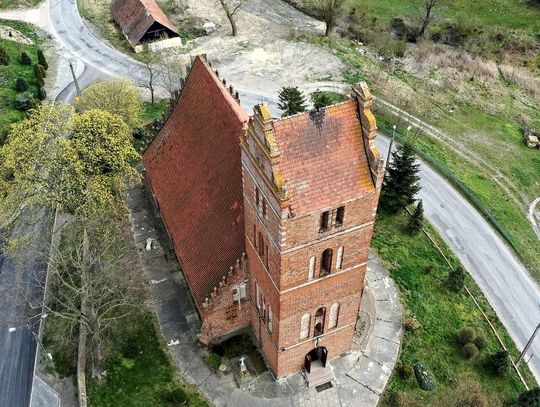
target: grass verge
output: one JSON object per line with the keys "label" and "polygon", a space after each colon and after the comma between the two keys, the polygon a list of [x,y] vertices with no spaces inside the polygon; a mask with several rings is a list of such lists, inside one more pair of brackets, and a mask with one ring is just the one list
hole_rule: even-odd
{"label": "grass verge", "polygon": [[23,65],[20,58],[21,52],[26,52],[31,58],[33,62],[37,62],[37,50],[40,44],[39,39],[31,25],[16,21],[0,19],[0,25],[11,27],[19,31],[34,42],[34,44],[24,44],[17,42],[4,39],[0,39],[0,43],[6,50],[10,57],[11,61],[10,65],[6,66],[0,66],[0,144],[2,144],[8,133],[12,124],[24,118],[26,113],[15,108],[15,99],[17,92],[15,89],[15,83],[18,77],[25,79],[29,86],[29,91],[34,93],[37,97],[37,86],[32,65]]}
{"label": "grass verge", "polygon": [[182,405],[194,407],[210,407],[205,399],[194,389],[178,381],[174,370],[163,348],[164,345],[156,333],[156,323],[153,316],[147,313],[135,315],[125,322],[125,333],[122,341],[116,345],[115,355],[107,365],[107,376],[99,382],[89,382],[89,405],[94,407],[151,406],[173,406]]}
{"label": "grass verge", "polygon": [[[414,378],[404,379],[394,372],[387,389],[386,395],[393,391],[400,391],[410,405],[447,405],[457,397],[462,386],[477,387],[487,396],[490,406],[506,405],[514,401],[524,389],[516,374],[512,371],[506,377],[498,377],[492,374],[486,366],[487,356],[501,350],[500,344],[470,297],[465,293],[454,293],[447,284],[448,267],[443,257],[424,234],[412,236],[407,232],[408,215],[404,213],[394,216],[378,213],[372,245],[377,251],[398,287],[406,318],[415,316],[421,327],[415,331],[405,333],[398,365],[412,365],[419,362],[425,362],[434,373],[438,386],[434,391],[428,392],[420,390]],[[469,361],[463,356],[457,341],[457,332],[465,326],[473,327],[478,335],[487,339],[487,347],[475,358]],[[473,279],[467,273],[466,284],[494,325],[514,359],[520,354]],[[432,228],[428,227],[430,232],[454,267],[460,263]],[[529,385],[535,384],[535,380],[528,369],[521,369]],[[431,265],[431,272],[425,271]]]}

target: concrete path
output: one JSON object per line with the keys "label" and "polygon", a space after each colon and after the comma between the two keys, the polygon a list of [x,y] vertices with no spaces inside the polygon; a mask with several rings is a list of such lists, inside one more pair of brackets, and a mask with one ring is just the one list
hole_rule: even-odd
{"label": "concrete path", "polygon": [[[134,238],[164,338],[169,345],[169,350],[181,374],[187,382],[194,384],[215,406],[246,407],[262,406],[313,407],[364,407],[376,406],[398,357],[402,335],[402,314],[395,285],[377,257],[371,256],[368,263],[367,284],[363,297],[361,314],[365,327],[358,332],[351,352],[329,362],[336,377],[332,387],[318,393],[315,388],[307,388],[303,377],[299,372],[276,382],[267,371],[238,387],[232,374],[217,374],[209,369],[197,344],[197,334],[200,328],[200,323],[178,263],[175,259],[169,242],[152,213],[149,201],[141,188],[137,187],[128,193],[128,205]],[[146,250],[146,243],[149,238],[153,241],[153,250]]]}

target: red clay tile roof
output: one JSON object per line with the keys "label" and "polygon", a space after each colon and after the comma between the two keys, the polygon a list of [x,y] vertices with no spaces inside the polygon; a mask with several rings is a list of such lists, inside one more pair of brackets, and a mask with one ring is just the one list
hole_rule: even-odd
{"label": "red clay tile roof", "polygon": [[131,45],[133,46],[137,45],[153,24],[157,22],[177,36],[179,35],[174,26],[165,14],[154,0],[113,0],[110,6],[110,10],[113,17],[121,28]]}
{"label": "red clay tile roof", "polygon": [[362,195],[374,189],[362,136],[361,124],[357,114],[357,102],[351,99],[344,102],[315,111],[274,120],[274,135],[280,153],[279,168],[285,179],[291,198],[291,208],[297,216],[323,208],[330,208],[342,202]]}
{"label": "red clay tile roof", "polygon": [[196,303],[200,305],[244,251],[244,230],[241,158],[239,140],[248,116],[204,61],[198,56],[193,65],[177,105],[159,133],[144,153],[143,158],[147,180],[156,196],[163,219],[167,227]]}

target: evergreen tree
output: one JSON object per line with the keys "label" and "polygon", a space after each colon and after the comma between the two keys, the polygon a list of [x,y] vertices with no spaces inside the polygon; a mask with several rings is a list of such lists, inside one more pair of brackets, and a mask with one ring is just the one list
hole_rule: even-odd
{"label": "evergreen tree", "polygon": [[45,99],[47,95],[46,91],[44,87],[39,87],[41,88],[38,88],[37,96],[40,101],[43,101]]}
{"label": "evergreen tree", "polygon": [[35,65],[34,63],[34,71],[38,87],[43,87],[45,83],[44,78],[43,71],[44,71],[42,66],[41,65],[36,63]]}
{"label": "evergreen tree", "polygon": [[279,102],[278,105],[279,109],[283,111],[282,117],[293,115],[298,113],[305,112],[306,106],[305,99],[303,95],[297,87],[283,87],[280,91],[278,95]]}
{"label": "evergreen tree", "polygon": [[532,389],[520,395],[519,399],[518,400],[517,406],[522,407],[540,407],[540,388],[536,388]]}
{"label": "evergreen tree", "polygon": [[11,59],[7,51],[4,47],[0,45],[0,65],[10,65],[11,61]]}
{"label": "evergreen tree", "polygon": [[320,108],[328,106],[334,103],[334,102],[328,93],[317,90],[312,94],[311,99],[315,109],[320,109]]}
{"label": "evergreen tree", "polygon": [[392,153],[392,161],[389,165],[384,180],[381,195],[381,206],[390,213],[396,213],[405,207],[415,202],[415,195],[419,192],[420,188],[418,170],[419,172],[419,164],[417,164],[413,148],[408,142],[402,146],[398,147],[396,151]]}
{"label": "evergreen tree", "polygon": [[17,78],[15,86],[15,90],[18,92],[23,92],[27,91],[29,87],[27,81],[23,78],[19,78],[21,77]]}
{"label": "evergreen tree", "polygon": [[32,61],[28,54],[25,52],[21,52],[21,64],[26,65],[31,65],[32,63]]}
{"label": "evergreen tree", "polygon": [[457,268],[450,271],[449,274],[448,278],[448,282],[450,286],[455,292],[459,292],[463,289],[465,281],[465,275],[464,270],[459,265]]}
{"label": "evergreen tree", "polygon": [[408,227],[410,232],[414,234],[418,233],[422,228],[424,219],[423,214],[424,213],[423,208],[423,201],[419,200],[415,210],[412,215],[409,221]]}
{"label": "evergreen tree", "polygon": [[508,351],[503,350],[496,353],[491,356],[490,364],[493,372],[494,373],[500,376],[506,375],[510,369],[510,360]]}
{"label": "evergreen tree", "polygon": [[38,60],[40,65],[43,66],[44,70],[47,70],[48,68],[48,64],[46,60],[45,56],[42,50],[40,49],[39,48],[37,52]]}

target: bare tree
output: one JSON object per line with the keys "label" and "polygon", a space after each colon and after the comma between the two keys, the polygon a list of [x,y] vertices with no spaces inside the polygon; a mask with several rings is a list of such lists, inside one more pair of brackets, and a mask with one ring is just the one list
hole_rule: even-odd
{"label": "bare tree", "polygon": [[131,262],[125,259],[126,247],[113,240],[97,243],[90,237],[86,227],[77,222],[65,228],[58,246],[53,245],[49,265],[49,272],[47,292],[47,298],[42,307],[50,318],[59,322],[54,327],[62,327],[61,332],[55,332],[71,343],[77,343],[77,378],[80,406],[86,406],[86,363],[90,360],[93,377],[101,378],[102,373],[101,367],[108,348],[106,345],[117,332],[119,321],[129,315],[137,301],[134,297],[133,285],[131,281],[133,273],[127,271],[131,266]]}
{"label": "bare tree", "polygon": [[142,61],[148,73],[147,81],[141,82],[139,86],[148,89],[150,93],[151,97],[151,104],[154,105],[155,101],[155,93],[158,79],[161,75],[161,72],[156,65],[156,64],[151,61],[150,58],[146,58]]}
{"label": "bare tree", "polygon": [[433,17],[433,9],[437,4],[439,0],[426,0],[424,4],[424,12],[422,20],[422,25],[420,30],[418,34],[418,37],[422,37],[427,29]]}
{"label": "bare tree", "polygon": [[235,17],[238,12],[242,9],[249,0],[218,0],[221,5],[222,6],[231,25],[232,31],[232,36],[237,36],[237,27]]}
{"label": "bare tree", "polygon": [[325,36],[327,37],[331,35],[337,25],[337,22],[344,12],[346,0],[311,0],[311,6],[319,18],[324,21],[326,25]]}
{"label": "bare tree", "polygon": [[181,54],[178,50],[172,49],[166,49],[168,50],[163,50],[155,54],[155,64],[159,72],[159,78],[158,82],[162,88],[164,88],[169,94],[170,99],[173,99],[176,92],[182,88],[184,79],[183,61],[185,60],[185,54]]}

